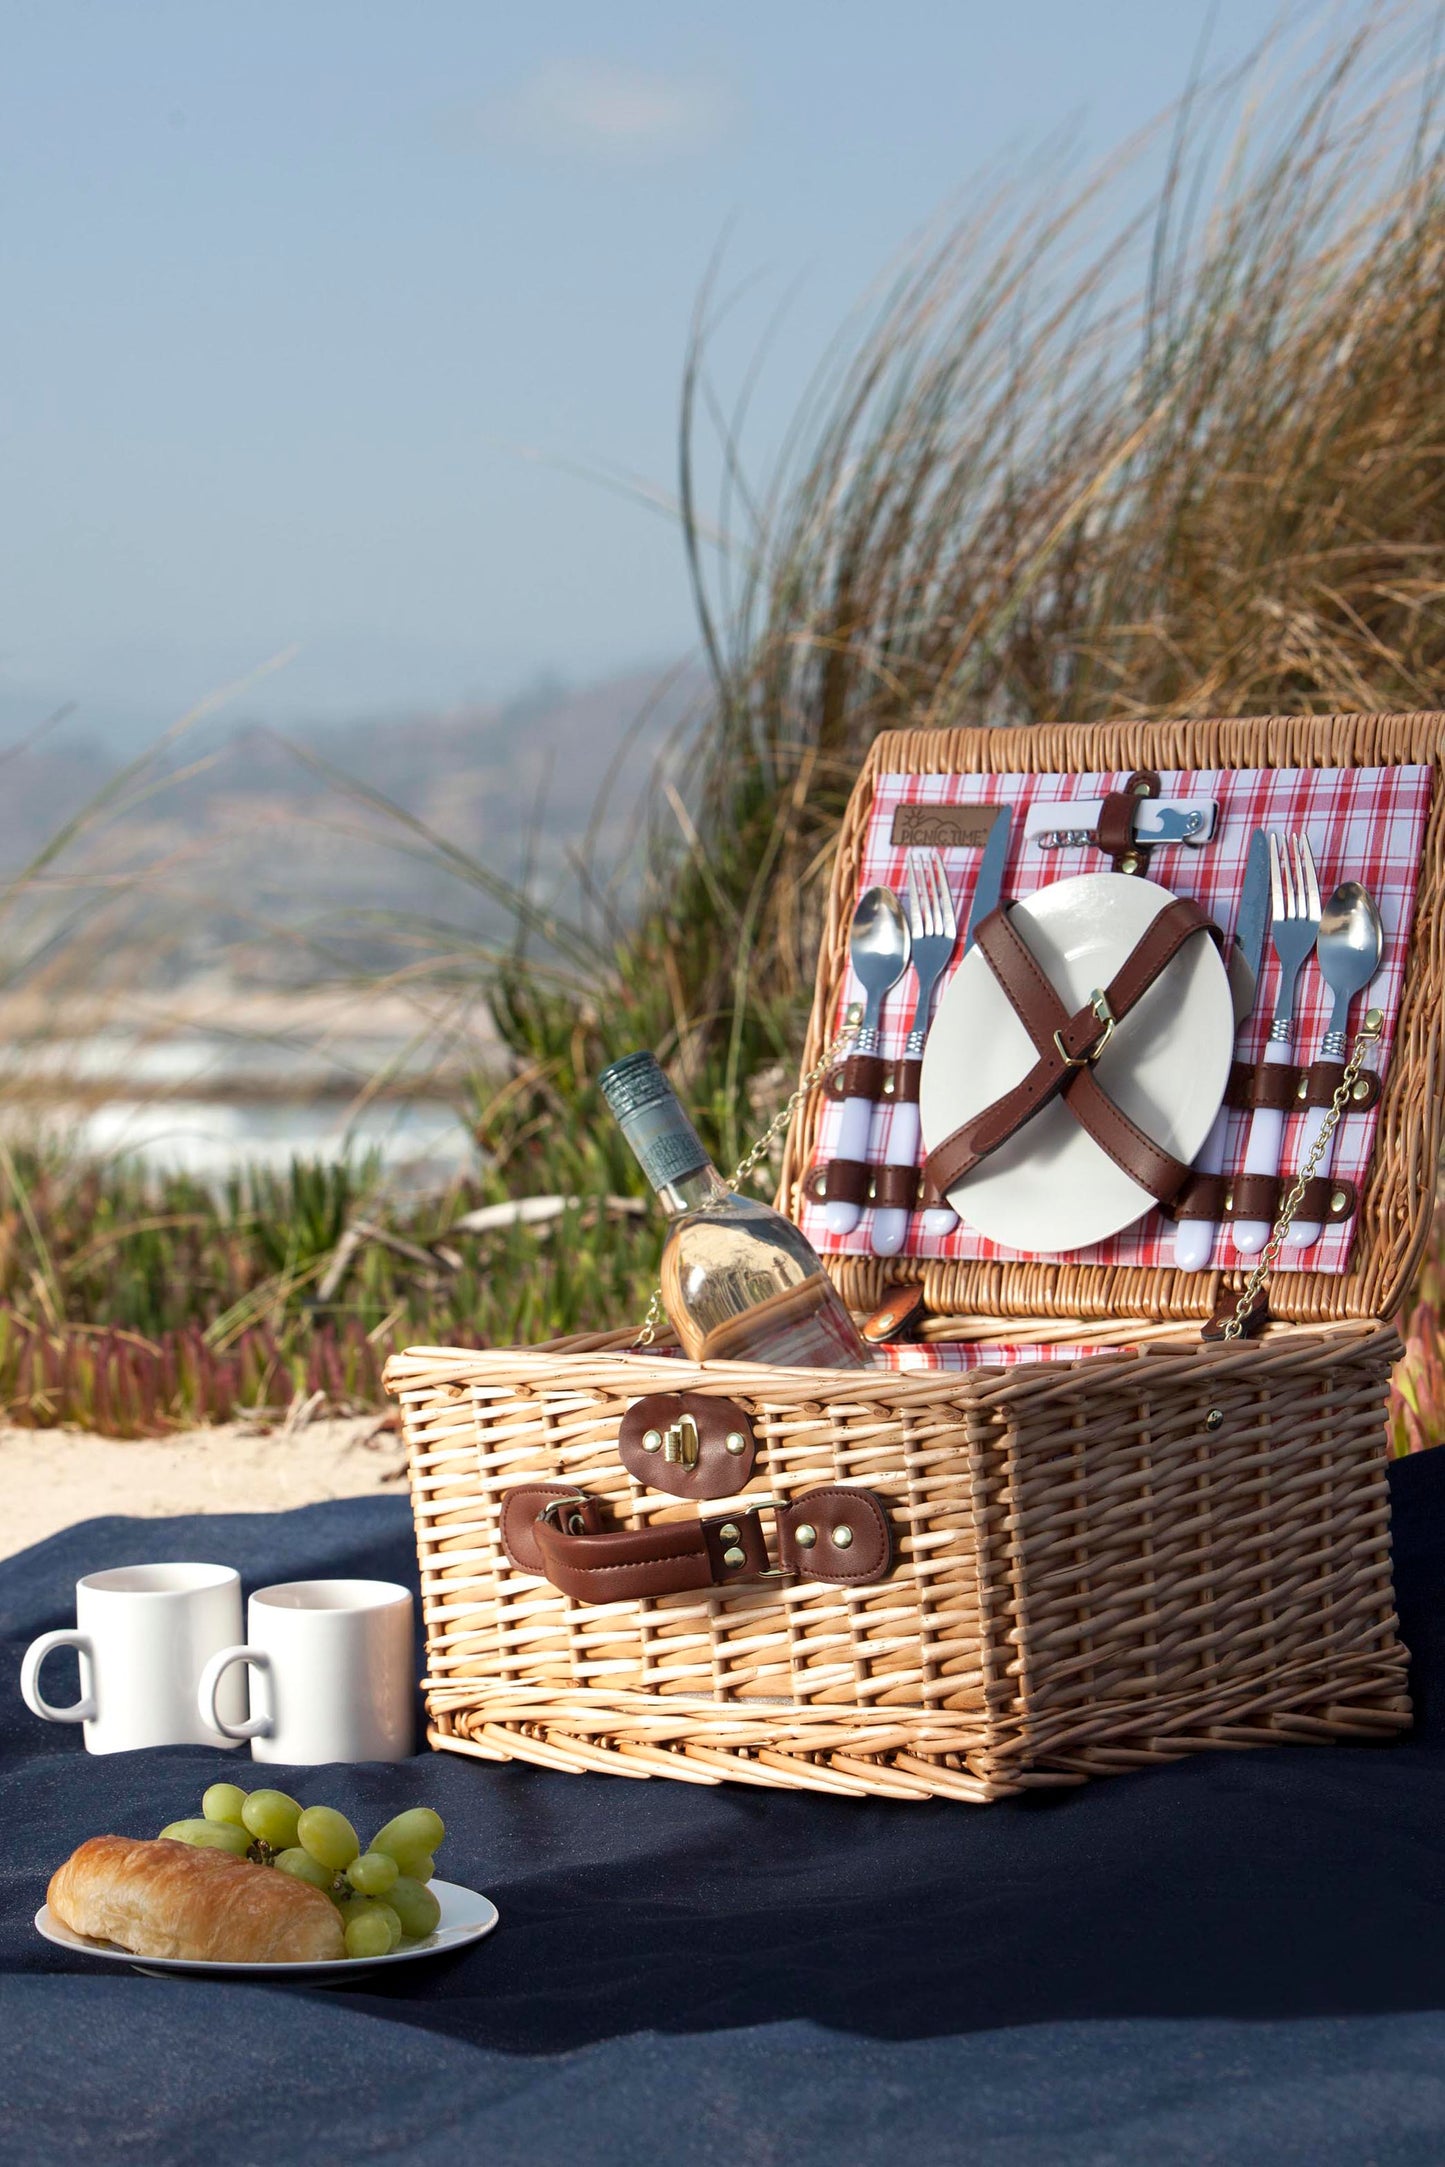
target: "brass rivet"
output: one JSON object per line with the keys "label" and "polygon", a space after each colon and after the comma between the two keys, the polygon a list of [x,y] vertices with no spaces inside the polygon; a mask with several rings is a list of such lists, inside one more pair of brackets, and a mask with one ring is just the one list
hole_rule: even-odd
{"label": "brass rivet", "polygon": [[1119,860],[1119,868],[1120,872],[1127,875],[1137,873],[1140,867],[1140,860],[1135,853],[1127,853]]}
{"label": "brass rivet", "polygon": [[1365,1078],[1361,1077],[1356,1079],[1352,1087],[1352,1097],[1356,1103],[1363,1103],[1370,1095],[1370,1084]]}
{"label": "brass rivet", "polygon": [[1302,1075],[1297,1086],[1296,1093],[1297,1101],[1304,1102],[1308,1096],[1309,1082],[1307,1075]]}
{"label": "brass rivet", "polygon": [[851,1546],[853,1539],[853,1530],[848,1525],[838,1525],[830,1530],[830,1538],[834,1546],[840,1549],[845,1549]]}
{"label": "brass rivet", "polygon": [[811,1549],[816,1543],[816,1529],[809,1523],[800,1523],[794,1532],[794,1541],[797,1548],[804,1549]]}
{"label": "brass rivet", "polygon": [[1223,1201],[1222,1209],[1227,1213],[1233,1210],[1234,1206],[1234,1199],[1232,1190],[1226,1192]]}
{"label": "brass rivet", "polygon": [[724,1552],[723,1561],[728,1568],[735,1569],[746,1563],[745,1551],[737,1547],[731,1547]]}
{"label": "brass rivet", "polygon": [[662,1433],[656,1429],[650,1429],[644,1433],[642,1440],[643,1448],[649,1452],[656,1452],[662,1447]]}
{"label": "brass rivet", "polygon": [[867,1190],[867,1199],[870,1203],[876,1200],[877,1190],[876,1176],[869,1179]]}
{"label": "brass rivet", "polygon": [[1332,1192],[1330,1202],[1330,1208],[1333,1213],[1341,1214],[1345,1212],[1349,1202],[1349,1197],[1346,1191],[1338,1189]]}
{"label": "brass rivet", "polygon": [[741,1455],[746,1449],[746,1436],[737,1430],[727,1433],[724,1441],[727,1452],[734,1455]]}
{"label": "brass rivet", "polygon": [[1377,1008],[1370,1008],[1363,1019],[1362,1028],[1372,1034],[1377,1034],[1382,1030],[1384,1021],[1383,1012]]}
{"label": "brass rivet", "polygon": [[1205,1429],[1211,1432],[1217,1431],[1224,1423],[1224,1415],[1222,1410],[1218,1408],[1213,1408],[1208,1411],[1205,1420]]}
{"label": "brass rivet", "polygon": [[737,1525],[728,1521],[719,1528],[719,1538],[726,1543],[737,1543],[740,1538],[740,1531]]}
{"label": "brass rivet", "polygon": [[885,1077],[882,1087],[882,1092],[885,1097],[893,1095],[895,1090],[895,1077],[890,1074]]}
{"label": "brass rivet", "polygon": [[1133,786],[1133,795],[1139,798],[1148,798],[1151,793],[1151,785],[1148,780],[1141,778]]}

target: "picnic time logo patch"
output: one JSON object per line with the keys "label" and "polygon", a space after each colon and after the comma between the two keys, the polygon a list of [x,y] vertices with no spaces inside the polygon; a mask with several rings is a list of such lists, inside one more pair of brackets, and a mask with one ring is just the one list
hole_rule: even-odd
{"label": "picnic time logo patch", "polygon": [[890,840],[894,848],[980,848],[985,844],[1001,808],[994,805],[954,805],[913,803],[899,805],[894,811]]}

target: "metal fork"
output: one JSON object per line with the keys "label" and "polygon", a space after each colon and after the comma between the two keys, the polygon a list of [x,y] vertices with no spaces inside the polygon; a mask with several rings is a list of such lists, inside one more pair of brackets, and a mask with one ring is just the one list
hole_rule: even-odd
{"label": "metal fork", "polygon": [[[927,847],[908,852],[906,875],[906,908],[911,937],[911,965],[918,981],[913,1024],[904,1045],[904,1060],[916,1060],[922,1057],[936,986],[953,955],[958,939],[957,915],[940,852]],[[916,1102],[903,1102],[894,1106],[888,1153],[891,1164],[916,1164],[919,1148],[919,1110]],[[897,1208],[877,1208],[873,1214],[871,1244],[874,1254],[894,1255],[902,1248],[907,1231],[910,1212]]]}
{"label": "metal fork", "polygon": [[[1322,904],[1316,871],[1307,835],[1287,835],[1283,844],[1272,830],[1269,837],[1271,893],[1271,937],[1280,968],[1280,982],[1263,1061],[1271,1065],[1289,1064],[1292,1053],[1294,1008],[1300,971],[1316,947]],[[1246,1174],[1278,1174],[1286,1114],[1281,1108],[1255,1108],[1248,1133],[1243,1170]],[[1240,1255],[1253,1256],[1263,1250],[1271,1232],[1270,1222],[1237,1219],[1232,1226],[1233,1247]]]}

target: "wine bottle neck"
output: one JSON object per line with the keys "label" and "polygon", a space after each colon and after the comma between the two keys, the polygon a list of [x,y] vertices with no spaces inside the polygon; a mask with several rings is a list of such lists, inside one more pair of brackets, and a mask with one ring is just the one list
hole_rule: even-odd
{"label": "wine bottle neck", "polygon": [[656,1192],[663,1211],[669,1218],[723,1201],[732,1194],[715,1166],[709,1162],[704,1165],[659,1186]]}

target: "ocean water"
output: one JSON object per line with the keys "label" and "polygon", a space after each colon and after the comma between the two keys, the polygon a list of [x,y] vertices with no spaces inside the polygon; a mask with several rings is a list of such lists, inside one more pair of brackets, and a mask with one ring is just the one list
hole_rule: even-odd
{"label": "ocean water", "polygon": [[[332,1037],[323,1048],[262,1041],[248,1034],[192,1030],[173,1037],[105,1030],[0,1046],[0,1122],[10,1136],[44,1133],[92,1156],[131,1158],[213,1180],[244,1164],[284,1167],[293,1157],[327,1158],[376,1152],[396,1176],[415,1186],[436,1186],[476,1161],[458,1095],[442,1095],[406,1043],[390,1032]],[[416,1096],[367,1099],[367,1081],[380,1075],[411,1079]]]}

